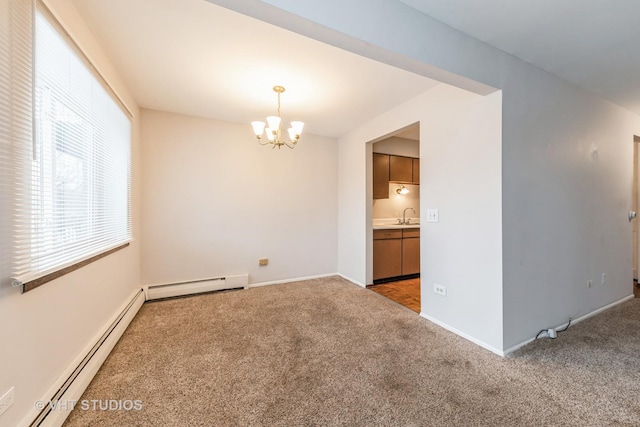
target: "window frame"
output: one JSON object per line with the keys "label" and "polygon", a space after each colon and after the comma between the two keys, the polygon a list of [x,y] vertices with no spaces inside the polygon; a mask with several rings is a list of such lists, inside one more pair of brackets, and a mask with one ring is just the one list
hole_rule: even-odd
{"label": "window frame", "polygon": [[[109,100],[115,104],[108,108],[118,107],[128,122],[128,136],[125,142],[127,151],[125,163],[119,166],[126,166],[127,174],[125,183],[126,189],[126,211],[115,215],[125,219],[126,225],[119,232],[126,237],[114,239],[111,245],[107,244],[96,247],[94,252],[91,246],[85,247],[85,252],[77,256],[71,256],[56,265],[41,271],[33,271],[33,264],[28,268],[28,272],[17,275],[12,280],[13,286],[21,286],[23,293],[29,291],[116,252],[128,247],[133,240],[132,197],[131,185],[132,181],[133,133],[133,115],[126,105],[69,34],[42,1],[38,0],[33,8],[32,19],[32,48],[33,54],[31,74],[32,90],[32,104],[31,119],[33,124],[32,133],[33,155],[35,160],[38,134],[37,127],[41,125],[36,115],[36,64],[37,60],[36,49],[36,27],[39,16],[50,24],[64,42],[71,53],[83,64],[87,71],[104,90]],[[86,150],[89,154],[84,163],[84,167],[94,168],[96,161],[94,142],[92,136],[92,142],[87,145]],[[87,190],[90,194],[104,192],[103,185],[92,184]],[[86,195],[90,210],[101,198],[97,198],[93,195]],[[91,236],[95,237],[95,231],[93,225],[89,225],[90,232],[88,237],[78,239],[85,242],[91,241]],[[32,213],[29,219],[32,228],[39,224]],[[28,194],[24,197],[35,197],[30,184],[30,190],[21,190]],[[54,153],[58,151],[58,141],[51,141]],[[31,254],[29,258],[33,260],[33,251],[31,244],[34,240],[30,238],[29,243]],[[33,167],[23,173],[32,174]],[[84,171],[83,175],[88,175],[90,171]],[[16,239],[14,239],[14,251],[16,248]],[[56,127],[56,122],[52,122],[52,126]],[[65,148],[61,147],[61,152],[65,152]]]}

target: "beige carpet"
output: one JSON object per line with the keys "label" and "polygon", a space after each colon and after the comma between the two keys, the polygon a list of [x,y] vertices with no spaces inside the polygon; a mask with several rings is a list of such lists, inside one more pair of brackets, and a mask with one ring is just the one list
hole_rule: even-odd
{"label": "beige carpet", "polygon": [[419,317],[413,312],[381,296],[336,277],[192,297],[145,304],[87,390],[82,399],[141,400],[143,409],[127,411],[74,410],[64,426],[511,426],[640,426],[640,300],[633,300],[574,326],[554,340],[537,340],[509,358],[501,358]]}

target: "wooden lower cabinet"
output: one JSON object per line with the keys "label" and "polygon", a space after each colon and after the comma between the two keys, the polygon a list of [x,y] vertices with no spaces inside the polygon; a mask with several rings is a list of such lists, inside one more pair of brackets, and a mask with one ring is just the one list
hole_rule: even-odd
{"label": "wooden lower cabinet", "polygon": [[402,243],[402,275],[416,274],[420,273],[420,238],[403,238]]}
{"label": "wooden lower cabinet", "polygon": [[390,277],[400,276],[402,273],[402,230],[374,230],[373,243],[373,279],[375,280]]}
{"label": "wooden lower cabinet", "polygon": [[383,279],[387,278],[420,273],[420,229],[394,229],[392,230],[374,230],[373,235],[373,280]]}

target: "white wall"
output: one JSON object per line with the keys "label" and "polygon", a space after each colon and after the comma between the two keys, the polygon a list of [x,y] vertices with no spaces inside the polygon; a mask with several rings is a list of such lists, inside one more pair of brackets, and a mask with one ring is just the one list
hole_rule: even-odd
{"label": "white wall", "polygon": [[[337,147],[334,139],[304,134],[295,149],[275,149],[258,144],[248,124],[238,124],[147,110],[142,112],[143,169],[143,204],[144,208],[142,269],[143,283],[149,285],[248,273],[251,284],[337,272]],[[258,267],[258,258],[269,258],[269,266]]]}
{"label": "white wall", "polygon": [[[34,402],[45,397],[50,388],[67,370],[97,334],[102,333],[109,320],[131,296],[139,282],[139,261],[140,243],[139,239],[140,185],[139,127],[136,104],[129,95],[104,54],[73,8],[67,0],[47,0],[47,4],[72,36],[136,115],[133,119],[132,187],[133,233],[135,240],[129,247],[24,294],[9,285],[6,279],[12,274],[5,266],[0,273],[3,279],[0,285],[0,341],[2,348],[0,355],[0,394],[15,386],[15,403],[0,418],[0,426],[14,426],[35,413]],[[1,235],[2,254],[11,252],[8,235]],[[10,186],[3,182],[0,189],[4,196]]]}
{"label": "white wall", "polygon": [[[421,284],[422,310],[427,317],[443,325],[497,353],[503,349],[503,316],[501,309],[503,303],[502,246],[501,129],[502,98],[500,91],[484,97],[472,96],[467,93],[454,94],[452,88],[442,87],[423,113],[421,124],[426,130],[421,148],[425,165],[421,167],[421,192],[423,213],[430,208],[439,208],[439,223],[420,222],[426,241],[421,247],[423,279]],[[447,297],[436,295],[433,290],[435,282],[447,287]]]}
{"label": "white wall", "polygon": [[[500,92],[484,97],[446,85],[439,85],[359,127],[339,140],[340,154],[340,194],[340,272],[361,282],[372,283],[372,230],[360,222],[361,218],[373,215],[364,200],[371,197],[371,188],[366,184],[371,174],[371,164],[366,157],[372,146],[367,143],[408,124],[420,121],[421,184],[420,188],[421,210],[421,295],[423,315],[495,351],[502,349],[502,279],[501,220],[501,140],[500,129],[501,97]],[[440,209],[440,223],[427,223],[424,214],[428,208]],[[447,298],[433,294],[434,283],[445,285],[448,291]]]}
{"label": "white wall", "polygon": [[[572,317],[583,315],[631,294],[631,228],[626,215],[631,206],[632,148],[633,134],[640,135],[640,120],[638,116],[584,91],[521,60],[460,32],[398,1],[330,0],[319,2],[302,2],[295,0],[242,1],[209,0],[330,44],[430,77],[484,94],[491,93],[490,86],[502,90],[503,113],[502,122],[503,247],[504,251],[504,349],[512,348],[534,337],[540,329],[560,324]],[[585,285],[589,277],[598,282],[602,271],[609,275],[607,285],[588,289]],[[340,212],[340,218],[361,219],[356,212]],[[340,249],[355,244],[340,238]],[[591,155],[592,147],[597,147],[597,155]]]}

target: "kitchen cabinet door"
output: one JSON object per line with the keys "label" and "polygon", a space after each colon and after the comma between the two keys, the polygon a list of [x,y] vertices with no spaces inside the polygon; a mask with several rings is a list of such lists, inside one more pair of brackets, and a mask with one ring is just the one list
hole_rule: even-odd
{"label": "kitchen cabinet door", "polygon": [[391,155],[389,161],[389,180],[393,182],[408,183],[413,183],[413,165],[412,158],[408,157],[397,156]]}
{"label": "kitchen cabinet door", "polygon": [[413,172],[412,176],[412,180],[413,184],[420,184],[420,160],[417,158],[413,158],[412,161],[412,172]]}
{"label": "kitchen cabinet door", "polygon": [[373,199],[384,199],[389,198],[389,155],[376,153],[373,153]]}
{"label": "kitchen cabinet door", "polygon": [[373,240],[373,279],[375,280],[385,278],[394,277],[402,275],[402,239],[386,239],[382,240]]}
{"label": "kitchen cabinet door", "polygon": [[420,274],[420,237],[417,238],[404,238],[402,241],[402,275]]}

